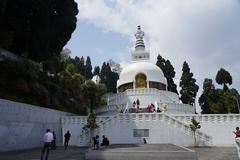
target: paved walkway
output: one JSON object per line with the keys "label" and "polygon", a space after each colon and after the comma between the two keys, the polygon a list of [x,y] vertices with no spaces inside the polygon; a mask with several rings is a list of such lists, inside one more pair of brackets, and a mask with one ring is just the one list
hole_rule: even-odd
{"label": "paved walkway", "polygon": [[[198,152],[198,160],[238,160],[237,155],[236,148],[234,147],[204,147],[200,148],[189,148]],[[55,150],[50,150],[49,159],[50,160],[85,160],[85,154],[86,148],[72,147],[71,147],[66,150],[65,150],[61,147],[59,147]],[[0,160],[38,160],[40,159],[41,149],[33,149],[29,150],[14,151],[8,152],[0,152]]]}

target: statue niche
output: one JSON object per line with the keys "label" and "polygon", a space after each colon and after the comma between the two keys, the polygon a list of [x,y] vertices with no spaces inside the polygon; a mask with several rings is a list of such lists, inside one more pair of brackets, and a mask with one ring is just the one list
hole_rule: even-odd
{"label": "statue niche", "polygon": [[147,83],[146,79],[147,79],[145,74],[141,73],[140,73],[136,75],[135,79],[136,83],[135,88],[147,88]]}

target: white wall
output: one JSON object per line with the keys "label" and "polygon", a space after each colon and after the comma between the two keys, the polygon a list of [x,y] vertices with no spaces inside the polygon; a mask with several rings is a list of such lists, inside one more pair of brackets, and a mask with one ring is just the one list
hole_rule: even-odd
{"label": "white wall", "polygon": [[200,122],[201,128],[200,130],[205,133],[213,137],[213,145],[218,146],[230,146],[235,145],[235,136],[233,132],[237,126],[240,127],[240,114],[210,114],[198,115],[192,114],[186,115],[182,115],[178,114],[180,115],[172,115],[172,116],[181,121],[187,124],[190,124],[192,117],[193,117],[198,121]]}
{"label": "white wall", "polygon": [[[88,116],[64,116],[61,118],[62,134],[62,139],[64,139],[64,134],[68,131],[70,132],[71,136],[69,143],[69,145],[72,145],[79,146],[81,142],[81,137],[80,139],[81,134],[84,134],[87,130],[84,131],[83,128],[87,123]],[[109,118],[109,116],[101,116],[96,119],[97,123],[103,122]],[[83,140],[85,144],[83,145],[87,145],[88,140],[89,142],[89,138],[88,136],[83,138],[85,139]]]}
{"label": "white wall", "polygon": [[[238,114],[233,115],[229,114],[215,115],[200,115],[190,114],[166,115],[170,118],[157,113],[146,113],[142,114],[138,114],[121,114],[115,115],[106,120],[100,123],[100,127],[95,131],[95,135],[99,134],[100,136],[105,135],[107,136],[112,144],[143,143],[143,139],[133,137],[133,129],[149,129],[150,136],[146,138],[148,142],[153,144],[158,143],[172,143],[181,145],[188,146],[193,144],[192,132],[185,126],[189,126],[192,117],[195,117],[197,121],[200,121],[201,127],[200,132],[200,136],[204,134],[211,137],[210,141],[210,145],[217,146],[235,146],[235,141],[233,131],[235,130],[236,126],[240,126],[240,115]],[[85,123],[88,117],[74,117],[74,119],[69,117],[65,117],[63,129],[69,129],[73,130],[72,134],[74,138],[73,138],[71,143],[74,145],[83,145],[82,141],[87,140],[85,141],[89,141],[89,135],[83,136],[83,140],[80,140],[80,136],[84,134],[81,133],[81,127],[85,125],[81,119],[85,119]],[[200,145],[204,145],[209,143],[201,142]],[[98,116],[98,119],[104,117]]]}
{"label": "white wall", "polygon": [[74,115],[69,113],[68,113],[50,109],[40,107],[11,101],[7,100],[0,99],[0,151],[14,150],[38,147],[42,146],[42,139],[45,132],[47,128],[52,129],[50,130],[55,131],[58,143],[60,143],[62,139],[61,136],[61,132],[60,117],[66,115]]}
{"label": "white wall", "polygon": [[[192,133],[189,126],[188,126],[173,118],[168,115],[156,113],[151,114],[147,113],[139,113],[137,114],[119,114],[112,116],[107,119],[106,117],[98,116],[97,120],[105,118],[100,124],[99,122],[99,128],[96,129],[94,135],[98,134],[100,136],[104,135],[108,137],[111,144],[134,144],[143,143],[143,137],[133,137],[133,129],[149,129],[149,137],[145,137],[149,143],[153,144],[162,143],[171,143],[188,146],[193,144],[193,140]],[[88,131],[87,134],[83,134],[81,129],[85,124],[87,117],[62,117],[62,127],[65,132],[68,130],[72,130],[72,140],[69,144],[81,146],[86,146],[89,141],[90,135]],[[201,144],[207,144],[208,142],[204,139],[206,135],[202,134],[203,139],[201,139]]]}

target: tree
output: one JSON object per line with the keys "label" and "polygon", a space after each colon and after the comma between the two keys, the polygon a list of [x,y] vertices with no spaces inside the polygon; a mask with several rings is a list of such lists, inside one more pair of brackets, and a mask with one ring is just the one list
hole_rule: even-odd
{"label": "tree", "polygon": [[223,89],[226,91],[228,88],[226,84],[227,84],[231,85],[232,83],[232,77],[229,72],[222,68],[217,72],[216,78],[215,78],[217,83],[222,85],[223,83]]}
{"label": "tree", "polygon": [[[96,120],[96,114],[94,113],[90,113],[87,120],[87,124],[83,127],[85,128],[89,128],[90,130],[94,129],[98,127]],[[91,135],[90,138],[91,140]]]}
{"label": "tree", "polygon": [[85,68],[85,77],[87,80],[92,79],[93,76],[92,72],[92,68],[91,61],[89,56],[87,56]]}
{"label": "tree", "polygon": [[112,71],[109,64],[107,62],[107,64],[104,62],[101,69],[100,75],[101,83],[105,84],[107,88],[107,92],[117,93],[116,92],[116,87],[117,81],[119,78],[118,74],[114,72],[112,72]]}
{"label": "tree", "polygon": [[65,70],[67,74],[68,73],[70,75],[74,75],[76,73],[76,69],[74,64],[68,64]]}
{"label": "tree", "polygon": [[196,134],[197,129],[200,129],[201,128],[200,123],[201,122],[197,122],[194,117],[191,119],[191,124],[189,125],[192,131],[193,131],[194,141],[194,147],[198,146],[197,145]]}
{"label": "tree", "polygon": [[174,82],[173,78],[175,77],[175,72],[173,67],[170,61],[168,59],[165,63],[164,72],[165,73],[164,76],[166,77],[168,85],[168,91],[170,91],[174,92],[178,94],[177,87],[177,86]]}
{"label": "tree", "polygon": [[165,79],[166,77],[168,88],[167,87],[168,91],[174,92],[178,94],[177,87],[177,86],[174,82],[173,78],[175,77],[175,73],[174,68],[169,60],[166,60],[159,55],[158,55],[156,64],[163,72]]}
{"label": "tree", "polygon": [[76,56],[75,59],[75,63],[77,70],[77,72],[84,76],[85,76],[85,61],[83,56],[79,59],[80,58]]}
{"label": "tree", "polygon": [[106,85],[107,77],[107,66],[105,62],[104,62],[101,68],[100,75],[101,82],[100,80],[100,82]]}
{"label": "tree", "polygon": [[158,55],[157,58],[156,66],[157,65],[162,71],[166,68],[164,68],[165,64],[165,59],[161,57],[163,56]]}
{"label": "tree", "polygon": [[211,110],[211,104],[213,101],[215,97],[214,95],[215,93],[215,88],[212,82],[212,79],[208,79],[206,78],[203,83],[203,92],[198,101],[200,106],[201,106],[202,112],[200,113],[205,114],[209,114],[214,113]]}
{"label": "tree", "polygon": [[91,143],[91,138],[93,137],[93,133],[94,129],[99,127],[96,121],[96,117],[97,117],[95,113],[90,113],[88,116],[87,123],[83,128],[83,129],[88,128],[90,133],[90,138],[89,143]]}
{"label": "tree", "polygon": [[82,86],[82,90],[86,101],[88,102],[90,110],[90,113],[93,113],[93,109],[98,106],[101,102],[101,97],[106,93],[106,89],[104,85],[100,84],[99,85],[94,83],[93,81],[89,80],[87,80]]}
{"label": "tree", "polygon": [[197,84],[196,85],[196,81],[193,77],[193,73],[190,72],[190,69],[187,63],[187,62],[184,61],[183,67],[182,70],[183,71],[182,74],[180,82],[180,88],[181,86],[180,94],[181,94],[180,98],[183,103],[193,105],[194,102],[195,104],[195,99],[199,88]]}
{"label": "tree", "polygon": [[35,61],[40,62],[48,59],[54,57],[59,57],[63,47],[68,41],[71,37],[72,32],[75,30],[77,20],[76,15],[78,14],[77,3],[72,0],[27,0],[23,1],[17,0],[5,1],[0,3],[1,9],[1,13],[0,38],[0,47],[2,47],[13,52],[14,53],[22,56],[27,57]]}
{"label": "tree", "polygon": [[93,68],[95,69],[94,70],[93,75],[100,75],[100,68],[101,67],[97,66]]}

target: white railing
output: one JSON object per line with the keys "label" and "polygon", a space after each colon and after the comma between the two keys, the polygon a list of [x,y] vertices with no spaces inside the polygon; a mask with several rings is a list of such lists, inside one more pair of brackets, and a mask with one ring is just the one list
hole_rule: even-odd
{"label": "white railing", "polygon": [[[106,128],[106,126],[110,126],[108,125],[114,120],[112,119],[116,119],[117,115],[110,117],[106,117],[105,116],[104,121],[100,121],[98,116],[97,121],[98,128],[96,128],[94,132],[96,133],[94,134],[99,134],[100,130],[102,130]],[[78,136],[79,140],[80,146],[86,146],[89,141],[88,141],[90,137],[90,129],[89,129],[82,131],[82,133]]]}
{"label": "white railing", "polygon": [[194,118],[201,123],[221,123],[230,122],[228,123],[235,122],[240,122],[240,114],[205,114],[199,115],[195,114],[191,114],[185,115],[178,114],[174,115],[171,115],[175,118],[181,121],[186,123],[190,123],[192,118]]}
{"label": "white railing", "polygon": [[[126,102],[127,96],[133,96],[148,95],[154,95],[160,98],[161,99],[161,103],[166,103],[164,102],[173,103],[180,103],[178,95],[176,93],[167,91],[160,90],[153,88],[139,88],[137,89],[129,89],[124,92],[117,93],[108,97],[108,104],[113,105],[113,104],[117,104],[125,100]],[[126,103],[125,101],[124,103]]]}
{"label": "white railing", "polygon": [[85,125],[87,122],[88,117],[86,116],[65,116],[61,117],[61,124],[65,125],[70,124],[81,124]]}
{"label": "white railing", "polygon": [[172,92],[160,90],[153,88],[142,88],[140,89],[129,89],[125,91],[127,94],[128,95],[134,95],[149,94],[161,95],[163,96],[170,101],[173,102],[179,103],[179,99],[177,94]]}
{"label": "white railing", "polygon": [[[119,114],[119,121],[129,123],[129,121],[164,121],[176,127],[180,130],[184,132],[186,134],[190,136],[193,136],[193,131],[192,133],[191,129],[188,124],[183,123],[183,122],[178,120],[171,116],[166,114],[160,113],[151,114],[147,113],[139,113],[135,114]],[[212,145],[212,137],[200,131],[196,131],[196,137],[201,141],[201,145],[205,145],[210,146]]]}
{"label": "white railing", "polygon": [[[138,122],[147,121],[165,121],[165,122],[170,124],[182,131],[186,134],[190,136],[194,136],[193,135],[191,128],[186,124],[176,119],[169,115],[161,113],[150,114],[148,113],[139,113],[135,114],[131,113],[132,114],[119,114],[99,124],[99,128],[95,129],[98,130],[95,132],[99,133],[102,131],[103,131],[109,127],[109,126],[113,125],[117,122],[125,123],[129,123],[132,121]],[[212,137],[207,135],[204,133],[200,131],[196,131],[196,136],[198,140],[202,143],[199,145],[210,146],[212,145]]]}
{"label": "white railing", "polygon": [[127,104],[121,104],[117,105],[111,105],[100,107],[95,110],[97,114],[99,114],[109,112],[114,112],[118,113],[122,110],[124,110],[124,109],[126,105]]}
{"label": "white railing", "polygon": [[[162,109],[164,105],[165,107],[166,105],[167,111],[166,113],[171,114],[179,114],[177,113],[184,114],[191,114],[195,112],[194,107],[190,105],[186,104],[169,103],[158,103],[159,108]],[[98,108],[97,110],[96,108],[96,113],[99,114],[101,114],[109,112],[113,112],[120,113],[121,110],[125,110],[124,109],[126,105],[127,104],[121,104],[117,105],[110,105]],[[139,108],[147,108],[145,107],[139,106],[141,107]]]}
{"label": "white railing", "polygon": [[195,111],[194,107],[188,104],[184,104],[172,103],[158,103],[158,106],[161,108],[163,108],[163,106],[166,106],[167,110],[167,114],[169,111],[171,114],[174,113],[187,114],[191,114],[195,112]]}

